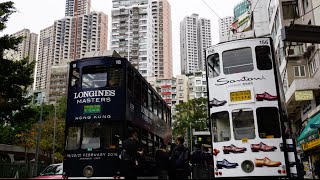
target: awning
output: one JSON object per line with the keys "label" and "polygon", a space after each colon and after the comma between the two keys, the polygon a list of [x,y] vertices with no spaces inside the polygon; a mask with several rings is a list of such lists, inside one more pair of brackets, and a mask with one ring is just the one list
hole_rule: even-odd
{"label": "awning", "polygon": [[[318,130],[317,128],[313,128],[309,127],[312,125],[313,126],[318,126],[320,123],[320,113],[317,114],[317,115],[311,118],[311,119],[306,126],[300,135],[298,139],[298,142],[301,144],[306,142],[313,139],[314,138],[318,138],[315,136],[318,136]],[[311,139],[308,137],[311,137],[312,135],[312,138]]]}

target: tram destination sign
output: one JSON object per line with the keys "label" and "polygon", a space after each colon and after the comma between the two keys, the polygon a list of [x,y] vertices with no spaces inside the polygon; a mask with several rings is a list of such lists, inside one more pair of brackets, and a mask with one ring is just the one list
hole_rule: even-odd
{"label": "tram destination sign", "polygon": [[250,100],[251,100],[251,91],[249,90],[245,90],[247,91],[243,91],[231,92],[230,95],[231,102],[243,101]]}

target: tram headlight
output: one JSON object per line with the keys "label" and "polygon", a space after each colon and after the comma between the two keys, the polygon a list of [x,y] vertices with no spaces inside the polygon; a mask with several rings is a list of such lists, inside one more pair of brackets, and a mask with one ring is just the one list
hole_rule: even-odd
{"label": "tram headlight", "polygon": [[83,175],[86,177],[91,177],[93,175],[94,171],[92,166],[86,166],[83,170]]}
{"label": "tram headlight", "polygon": [[254,169],[254,163],[253,162],[249,160],[246,160],[242,162],[241,165],[242,170],[247,173],[251,173]]}

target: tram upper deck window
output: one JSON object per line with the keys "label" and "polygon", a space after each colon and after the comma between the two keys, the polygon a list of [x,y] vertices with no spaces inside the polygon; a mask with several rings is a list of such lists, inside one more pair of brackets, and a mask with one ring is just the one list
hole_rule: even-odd
{"label": "tram upper deck window", "polygon": [[87,66],[82,68],[82,88],[93,88],[106,87],[107,83],[107,67],[105,66]]}
{"label": "tram upper deck window", "polygon": [[269,46],[258,46],[256,47],[255,48],[256,56],[257,68],[260,70],[271,70],[272,68],[272,58]]}
{"label": "tram upper deck window", "polygon": [[220,54],[216,53],[215,54],[208,56],[208,63],[209,77],[211,78],[216,77],[220,75],[220,62],[219,55]]}
{"label": "tram upper deck window", "polygon": [[229,141],[231,138],[230,126],[230,122],[229,113],[226,111],[222,112],[214,113],[210,116],[212,117],[214,132],[214,142],[220,142]]}
{"label": "tram upper deck window", "polygon": [[70,83],[71,87],[75,88],[79,88],[80,83],[79,80],[80,75],[79,72],[79,68],[73,68],[72,70],[71,79]]}
{"label": "tram upper deck window", "polygon": [[253,110],[251,109],[240,109],[232,111],[232,116],[235,140],[241,140],[244,138],[250,139],[254,139],[255,137],[255,128],[254,121]]}
{"label": "tram upper deck window", "polygon": [[[262,107],[256,109],[257,116],[258,130],[260,138],[279,138],[281,137],[280,126],[280,122],[279,117],[278,108],[274,107]],[[267,117],[266,115],[267,113]]]}
{"label": "tram upper deck window", "polygon": [[122,86],[123,80],[123,70],[121,66],[117,66],[113,67],[110,67],[108,72],[109,72],[108,82],[108,86],[113,87],[117,87]]}
{"label": "tram upper deck window", "polygon": [[237,49],[225,51],[222,54],[223,68],[224,74],[228,75],[229,74],[233,74],[237,73],[253,71],[254,67],[253,68],[253,63],[252,52],[250,47],[245,48]]}
{"label": "tram upper deck window", "polygon": [[81,131],[81,127],[70,126],[69,128],[68,126],[67,132],[66,145],[65,149],[68,150],[75,150],[80,148],[80,141]]}

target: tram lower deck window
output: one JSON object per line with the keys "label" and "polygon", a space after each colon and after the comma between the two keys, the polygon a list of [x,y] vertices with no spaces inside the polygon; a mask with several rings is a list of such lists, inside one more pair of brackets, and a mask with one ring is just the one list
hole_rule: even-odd
{"label": "tram lower deck window", "polygon": [[260,107],[262,108],[257,108],[256,112],[257,114],[257,118],[259,137],[262,138],[279,138],[281,137],[280,128],[280,124],[279,117],[278,108],[274,107]]}
{"label": "tram lower deck window", "polygon": [[229,113],[226,111],[222,112],[214,113],[211,115],[213,121],[214,135],[214,142],[221,142],[228,141],[231,139],[230,124]]}
{"label": "tram lower deck window", "polygon": [[254,121],[253,110],[251,109],[238,109],[240,110],[236,110],[232,111],[232,117],[234,134],[235,140],[241,140],[244,138],[250,139],[254,139],[255,137],[255,128]]}

